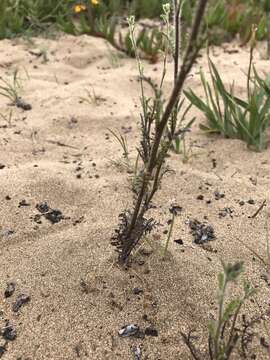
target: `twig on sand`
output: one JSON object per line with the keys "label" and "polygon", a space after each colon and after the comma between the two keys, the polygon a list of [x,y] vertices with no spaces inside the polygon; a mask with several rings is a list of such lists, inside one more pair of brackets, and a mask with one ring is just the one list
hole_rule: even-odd
{"label": "twig on sand", "polygon": [[49,143],[63,147],[67,147],[78,150],[78,148],[74,146],[63,143],[59,141],[49,140],[46,141]]}
{"label": "twig on sand", "polygon": [[255,218],[264,207],[265,205],[266,207],[266,199],[265,199],[260,206],[253,215],[247,217],[252,219]]}

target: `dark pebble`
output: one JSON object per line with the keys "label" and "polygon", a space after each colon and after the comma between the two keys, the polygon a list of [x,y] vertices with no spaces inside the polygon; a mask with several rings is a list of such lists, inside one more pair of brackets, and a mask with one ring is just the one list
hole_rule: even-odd
{"label": "dark pebble", "polygon": [[5,165],[0,163],[0,170],[4,169],[5,167]]}
{"label": "dark pebble", "polygon": [[249,204],[254,205],[255,203],[256,202],[252,199],[250,199],[246,202]]}

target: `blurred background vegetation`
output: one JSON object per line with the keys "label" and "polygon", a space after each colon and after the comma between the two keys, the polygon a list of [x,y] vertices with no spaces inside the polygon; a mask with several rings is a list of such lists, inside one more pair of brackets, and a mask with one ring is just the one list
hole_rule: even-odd
{"label": "blurred background vegetation", "polygon": [[[100,34],[103,32],[107,32],[113,19],[114,24],[126,18],[127,14],[135,14],[137,19],[144,18],[155,19],[159,19],[162,9],[162,4],[169,0],[85,0],[81,1],[67,0],[0,0],[0,39],[18,36],[30,36],[42,34],[47,36],[57,30],[77,35],[84,33]],[[209,0],[209,3],[206,20],[210,43],[219,44],[225,41],[229,41],[239,34],[240,38],[243,43],[248,41],[251,31],[252,24],[257,25],[257,39],[260,40],[267,38],[270,32],[270,0]],[[190,25],[194,4],[196,4],[196,0],[188,0],[184,2],[182,17],[183,24],[188,27]],[[74,10],[76,5],[84,5],[91,9],[91,17],[94,18],[94,23],[89,24],[89,11],[82,11],[76,14]]]}

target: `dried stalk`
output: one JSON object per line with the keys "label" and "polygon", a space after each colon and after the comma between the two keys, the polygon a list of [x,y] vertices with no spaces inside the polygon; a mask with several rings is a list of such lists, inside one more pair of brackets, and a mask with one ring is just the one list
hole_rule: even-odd
{"label": "dried stalk", "polygon": [[[145,231],[150,231],[153,221],[151,218],[148,222],[143,216],[150,206],[150,202],[158,188],[162,175],[161,168],[170,145],[170,140],[166,144],[162,143],[164,132],[178,105],[180,96],[185,80],[195,61],[201,47],[197,42],[201,23],[208,0],[199,0],[199,2],[190,35],[188,44],[181,64],[179,69],[178,61],[179,55],[179,40],[180,36],[176,28],[175,56],[177,56],[175,68],[175,81],[173,89],[160,121],[156,123],[154,138],[151,143],[151,147],[150,156],[141,177],[141,182],[139,191],[135,200],[135,206],[133,211],[128,213],[129,217],[124,219],[124,223],[120,224],[122,229],[117,231],[119,242],[118,247],[120,251],[119,262],[123,264],[127,262],[130,254],[138,242]],[[180,6],[176,1],[175,12],[175,26],[179,29],[179,22]],[[149,197],[148,193],[150,183],[154,178],[154,183]],[[172,126],[172,131],[175,132],[175,126]],[[173,132],[170,137],[173,138],[174,134]],[[143,227],[147,227],[144,232]]]}

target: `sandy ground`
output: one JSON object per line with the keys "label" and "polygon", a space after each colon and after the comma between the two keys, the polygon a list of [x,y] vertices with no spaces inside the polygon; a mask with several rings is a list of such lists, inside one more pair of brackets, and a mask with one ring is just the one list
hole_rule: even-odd
{"label": "sandy ground", "polygon": [[[139,345],[143,360],[183,360],[191,358],[179,332],[195,328],[199,337],[197,344],[205,348],[208,320],[216,314],[217,275],[221,268],[221,259],[227,261],[244,260],[246,269],[245,277],[260,289],[253,301],[248,301],[243,311],[248,319],[268,312],[270,308],[267,268],[250,250],[256,251],[267,263],[265,218],[267,211],[261,211],[254,219],[250,218],[264,201],[270,201],[270,149],[257,153],[249,151],[241,141],[205,136],[198,128],[198,123],[205,119],[193,108],[192,113],[197,115],[197,123],[188,138],[188,145],[193,155],[187,163],[183,163],[183,156],[171,153],[169,164],[175,172],[164,179],[162,190],[155,199],[157,207],[152,214],[164,225],[157,228],[153,242],[155,251],[150,255],[146,251],[138,253],[130,270],[123,270],[117,266],[115,253],[110,244],[110,238],[121,211],[132,203],[128,174],[113,165],[112,160],[119,160],[122,152],[114,138],[108,134],[108,127],[126,133],[132,155],[138,140],[139,94],[136,63],[131,59],[116,58],[103,40],[82,36],[77,38],[65,35],[56,40],[34,39],[30,41],[16,40],[0,42],[0,76],[8,80],[15,69],[19,69],[23,99],[32,105],[32,110],[24,111],[9,105],[9,100],[0,95],[0,113],[6,115],[12,110],[11,125],[1,119],[0,139],[1,155],[0,185],[1,189],[0,232],[0,328],[8,322],[17,330],[16,340],[7,342],[3,360],[134,359],[132,348]],[[227,83],[235,79],[238,94],[244,93],[248,58],[247,50],[228,45],[212,51],[213,58]],[[160,250],[166,238],[164,231],[168,229],[169,205],[173,198],[184,209],[177,218],[172,239],[183,239],[183,246],[171,241],[168,261],[160,261]],[[216,238],[206,249],[193,243],[188,224],[189,218],[205,221],[214,227]],[[262,322],[254,327],[254,343],[249,347],[248,358],[267,359],[267,339]],[[118,337],[118,329],[130,323],[157,330],[159,336],[147,336],[143,339]],[[36,205],[46,201],[51,208],[60,210],[64,216],[54,225],[37,210]],[[201,93],[198,74],[199,65],[207,65],[205,57],[199,59],[186,84]],[[16,312],[11,309],[19,294],[28,295],[31,299]],[[156,80],[162,64],[145,64],[145,71]],[[261,59],[257,52],[256,65],[258,70],[270,71],[270,62]],[[15,294],[5,299],[4,292],[8,282],[15,282]],[[96,102],[82,100],[87,97],[86,89],[96,96]],[[225,208],[231,208],[232,214],[221,218],[219,214]],[[231,295],[240,292],[240,283],[232,290]],[[169,91],[172,82],[167,78],[165,86]],[[225,196],[215,200],[215,191]],[[6,342],[1,338],[0,346]]]}

